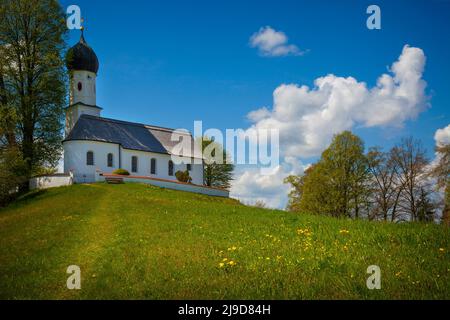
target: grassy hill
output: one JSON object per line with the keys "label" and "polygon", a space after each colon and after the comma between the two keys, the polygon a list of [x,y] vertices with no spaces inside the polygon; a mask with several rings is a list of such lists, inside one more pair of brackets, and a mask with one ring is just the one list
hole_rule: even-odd
{"label": "grassy hill", "polygon": [[[233,200],[209,197],[136,184],[115,185],[93,184],[58,188],[42,192],[33,193],[0,211],[0,299],[32,298],[67,299],[101,298],[148,299],[220,299],[224,298],[291,299],[375,299],[450,298],[450,230],[439,225],[390,224],[343,220],[260,209],[244,206]],[[381,267],[382,290],[368,290],[366,286],[366,268],[374,264]],[[81,290],[67,290],[66,285],[68,265],[80,265],[82,275]]]}

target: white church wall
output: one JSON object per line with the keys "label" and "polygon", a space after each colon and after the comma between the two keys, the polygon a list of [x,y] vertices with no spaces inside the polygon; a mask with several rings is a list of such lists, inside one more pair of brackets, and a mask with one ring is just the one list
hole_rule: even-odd
{"label": "white church wall", "polygon": [[[67,173],[72,171],[74,175],[74,181],[77,183],[89,183],[95,181],[95,170],[98,169],[104,172],[111,172],[119,167],[119,147],[117,144],[91,141],[78,141],[74,140],[72,141],[65,141],[63,146],[64,148],[64,172]],[[94,165],[87,165],[87,151],[93,151],[94,155]],[[107,167],[107,156],[109,153],[113,153],[113,167]]]}
{"label": "white church wall", "polygon": [[[158,178],[170,180],[176,180],[175,174],[178,170],[183,171],[187,169],[186,164],[174,164],[173,176],[169,176],[168,168],[169,162],[171,159],[170,155],[140,151],[122,149],[122,168],[128,170],[132,175],[156,177]],[[192,178],[192,182],[196,184],[203,184],[203,169],[202,165],[192,165],[192,169],[189,174]],[[132,172],[132,156],[138,156],[138,168],[137,172]],[[156,174],[150,174],[151,158],[156,158]],[[185,162],[189,162],[188,157]]]}
{"label": "white church wall", "polygon": [[[97,169],[104,173],[110,173],[119,167],[119,145],[111,143],[88,141],[78,141],[74,140],[64,142],[64,173],[72,171],[74,175],[74,181],[77,183],[89,183],[95,181],[95,173]],[[137,176],[146,176],[176,181],[175,173],[179,170],[183,171],[187,169],[186,164],[174,164],[173,176],[169,176],[168,167],[169,160],[171,159],[170,155],[125,149],[121,147],[121,156],[120,154],[121,163],[120,168],[126,169],[131,174]],[[193,184],[203,185],[203,166],[200,164],[193,164],[190,173]],[[94,151],[94,166],[87,165],[86,156],[88,151]],[[132,172],[132,156],[137,156],[138,160],[137,172]],[[156,174],[151,174],[150,167],[152,158],[156,158]],[[107,167],[107,156],[109,153],[113,154],[113,167]]]}

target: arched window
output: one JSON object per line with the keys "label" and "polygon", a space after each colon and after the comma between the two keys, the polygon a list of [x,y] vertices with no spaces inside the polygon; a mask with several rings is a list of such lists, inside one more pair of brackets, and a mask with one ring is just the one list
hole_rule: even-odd
{"label": "arched window", "polygon": [[80,82],[78,82],[77,87],[78,87],[78,91],[81,91],[82,89],[82,83]]}
{"label": "arched window", "polygon": [[173,160],[169,160],[168,165],[168,174],[169,176],[173,176],[174,172],[173,173],[174,169],[174,165],[172,161]]}
{"label": "arched window", "polygon": [[113,155],[112,153],[108,153],[107,158],[107,166],[109,167],[113,167]]}
{"label": "arched window", "polygon": [[138,170],[138,157],[136,156],[132,156],[132,165],[131,163],[132,167],[132,172],[137,172]]}
{"label": "arched window", "polygon": [[156,159],[154,158],[151,159],[150,173],[152,174],[156,174]]}
{"label": "arched window", "polygon": [[86,164],[90,166],[93,166],[94,164],[94,155],[93,151],[88,151],[86,154]]}

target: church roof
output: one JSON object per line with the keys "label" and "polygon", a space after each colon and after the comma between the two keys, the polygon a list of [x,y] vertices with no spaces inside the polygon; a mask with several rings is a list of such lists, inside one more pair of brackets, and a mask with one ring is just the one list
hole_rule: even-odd
{"label": "church roof", "polygon": [[83,30],[79,41],[76,45],[69,49],[67,53],[66,60],[67,68],[70,70],[89,71],[97,74],[99,67],[99,62],[97,57],[94,51],[87,43],[84,38]]}
{"label": "church roof", "polygon": [[[93,116],[84,114],[78,120],[72,130],[64,141],[82,140],[115,143],[120,145],[126,149],[167,154],[176,154],[173,148],[180,142],[176,141],[171,141],[171,137],[175,130],[167,128],[160,127],[106,118]],[[188,132],[182,132],[177,129],[176,134],[183,135],[191,139],[192,151],[194,146],[194,141],[192,135]],[[201,158],[201,155],[197,155],[197,158]],[[194,150],[191,154],[194,155]]]}

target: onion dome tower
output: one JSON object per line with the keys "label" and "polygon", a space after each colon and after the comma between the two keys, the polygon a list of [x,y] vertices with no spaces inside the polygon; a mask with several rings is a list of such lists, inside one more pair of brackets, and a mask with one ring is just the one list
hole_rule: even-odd
{"label": "onion dome tower", "polygon": [[68,135],[81,115],[86,114],[96,116],[100,116],[101,108],[96,105],[96,79],[99,67],[99,61],[94,51],[87,43],[84,37],[84,31],[82,27],[79,42],[67,51],[66,64],[69,73],[70,83],[70,104],[66,109],[66,119],[65,134]]}

